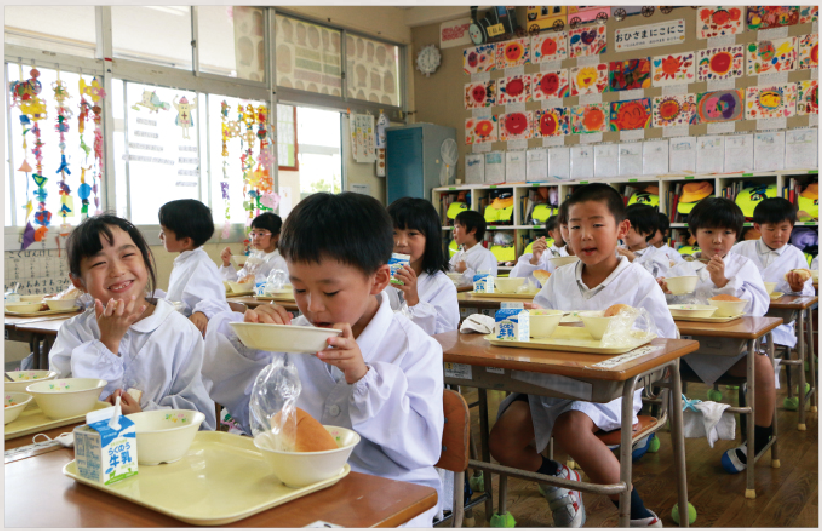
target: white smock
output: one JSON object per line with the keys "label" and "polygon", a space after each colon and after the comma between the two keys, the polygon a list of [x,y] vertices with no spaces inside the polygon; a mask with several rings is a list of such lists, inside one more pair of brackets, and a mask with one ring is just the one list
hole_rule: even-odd
{"label": "white smock", "polygon": [[[258,265],[253,266],[249,264],[247,259],[242,268],[238,272],[231,264],[227,266],[220,264],[220,270],[223,280],[231,281],[235,281],[248,275],[253,271],[255,276],[255,282],[264,282],[272,271],[276,269],[284,271],[288,275],[287,263],[276,248],[272,253],[264,253],[261,257],[263,261]],[[252,256],[259,256],[259,253],[252,253]]]}
{"label": "white smock", "polygon": [[487,271],[490,276],[497,276],[497,261],[494,254],[480,243],[467,250],[460,250],[451,257],[449,270],[456,273],[456,267],[460,261],[464,260],[466,264],[466,269],[463,274],[463,283],[469,284],[473,282],[474,275],[481,271]]}
{"label": "white smock", "polygon": [[[421,327],[427,334],[431,335],[458,329],[460,317],[456,287],[449,277],[445,275],[442,271],[438,271],[435,275],[430,275],[424,272],[417,278],[417,290],[419,298],[419,304],[407,307],[411,321]],[[402,308],[403,292],[394,286],[389,285],[385,290],[392,309],[396,312]]]}
{"label": "white smock", "polygon": [[640,265],[646,269],[654,278],[665,277],[669,269],[669,261],[668,257],[662,249],[652,246],[648,246],[635,252],[635,258],[633,263]]}
{"label": "white smock", "polygon": [[[168,292],[163,294],[169,301],[182,302],[183,306],[181,313],[188,318],[195,312],[200,311],[209,319],[215,314],[229,309],[225,295],[225,288],[215,263],[202,248],[201,246],[191,251],[182,252],[174,261],[174,265],[169,280]],[[163,295],[162,290],[156,290],[155,294],[159,297]]]}
{"label": "white smock", "polygon": [[509,274],[510,277],[525,277],[533,285],[540,287],[543,285],[534,277],[534,271],[539,270],[544,270],[552,274],[556,268],[550,260],[552,258],[565,257],[569,256],[566,245],[558,248],[553,246],[547,248],[536,265],[531,264],[530,261],[533,257],[533,253],[525,253],[518,259],[517,263],[512,269]]}
{"label": "white smock", "polygon": [[685,262],[684,258],[681,255],[677,250],[665,244],[657,248],[662,251],[668,257],[669,261],[669,266]]}

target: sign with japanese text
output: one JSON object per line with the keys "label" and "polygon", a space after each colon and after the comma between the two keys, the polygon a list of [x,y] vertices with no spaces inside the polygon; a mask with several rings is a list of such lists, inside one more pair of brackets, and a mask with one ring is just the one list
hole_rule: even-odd
{"label": "sign with japanese text", "polygon": [[468,46],[472,44],[468,30],[471,22],[471,18],[466,18],[442,23],[440,31],[440,48],[454,47],[459,46]]}
{"label": "sign with japanese text", "polygon": [[661,46],[672,45],[684,42],[685,36],[685,23],[684,19],[678,19],[659,23],[651,24],[622,29],[615,29],[615,51],[619,52]]}

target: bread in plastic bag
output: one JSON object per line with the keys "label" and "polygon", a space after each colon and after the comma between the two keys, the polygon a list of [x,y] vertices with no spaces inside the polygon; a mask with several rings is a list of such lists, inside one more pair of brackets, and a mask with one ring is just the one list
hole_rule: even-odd
{"label": "bread in plastic bag", "polygon": [[604,348],[620,347],[626,344],[633,342],[638,338],[649,337],[656,332],[656,326],[653,317],[647,310],[640,308],[627,307],[622,309],[619,313],[611,318],[601,340],[601,346]]}
{"label": "bread in plastic bag", "polygon": [[280,290],[282,290],[287,283],[288,279],[288,275],[285,271],[278,269],[273,269],[269,274],[266,280],[265,293],[274,293]]}
{"label": "bread in plastic bag", "polygon": [[301,383],[296,366],[288,361],[288,353],[276,358],[257,375],[252,390],[249,405],[249,418],[253,436],[265,434],[269,448],[280,451],[294,451],[297,421],[296,414],[296,403],[301,391]]}

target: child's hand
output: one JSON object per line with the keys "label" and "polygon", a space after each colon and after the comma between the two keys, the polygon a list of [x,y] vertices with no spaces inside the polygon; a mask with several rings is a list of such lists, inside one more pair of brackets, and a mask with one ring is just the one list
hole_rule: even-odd
{"label": "child's hand", "polygon": [[350,324],[346,323],[335,323],[333,328],[342,329],[342,335],[338,337],[332,337],[327,340],[329,347],[316,353],[318,359],[338,368],[344,373],[346,381],[349,385],[357,382],[367,373],[369,369],[365,364],[360,349],[353,336]]}
{"label": "child's hand", "polygon": [[656,280],[663,292],[663,293],[667,293],[670,294],[670,292],[668,289],[666,279],[665,277],[660,277],[656,279]]}
{"label": "child's hand", "polygon": [[635,253],[630,251],[628,248],[624,247],[617,247],[617,253],[621,256],[625,256],[630,262],[634,261],[636,257]]}
{"label": "child's hand", "polygon": [[119,344],[129,327],[141,317],[147,306],[143,303],[136,309],[135,298],[131,297],[128,302],[118,299],[110,299],[105,306],[101,303],[99,299],[95,299],[95,314],[100,333],[100,341],[114,354],[118,356]]}
{"label": "child's hand", "polygon": [[532,258],[529,261],[531,265],[537,265],[540,261],[542,255],[547,249],[547,245],[545,237],[539,237],[534,243],[532,248],[533,254]]}
{"label": "child's hand", "polygon": [[395,285],[396,288],[402,291],[405,300],[410,307],[420,303],[417,285],[418,279],[414,270],[407,265],[403,265],[403,267],[397,271],[395,278],[403,283],[403,285]]}
{"label": "child's hand", "polygon": [[208,319],[203,312],[197,311],[192,314],[189,319],[194,324],[204,337],[206,333],[208,324]]}
{"label": "child's hand", "polygon": [[533,310],[538,310],[543,309],[540,304],[531,302],[533,303],[523,303],[523,307],[524,309]]}
{"label": "child's hand", "polygon": [[283,306],[271,304],[265,305],[258,306],[252,310],[246,310],[244,317],[244,322],[261,323],[265,323],[281,325],[290,325],[293,318],[293,314],[288,312]]}
{"label": "child's hand", "polygon": [[121,389],[116,389],[106,400],[113,405],[116,405],[116,397],[120,395],[121,401],[121,410],[124,415],[141,412],[142,410],[138,401],[129,394]]}
{"label": "child's hand", "polygon": [[232,252],[229,246],[226,246],[222,251],[220,256],[224,266],[229,266],[231,263]]}
{"label": "child's hand", "polygon": [[467,268],[466,264],[464,260],[460,260],[455,267],[455,271],[459,273],[464,273]]}
{"label": "child's hand", "polygon": [[791,271],[786,275],[786,279],[789,285],[792,292],[801,292],[804,287],[804,283],[799,274],[795,271]]}
{"label": "child's hand", "polygon": [[706,268],[709,273],[711,279],[717,288],[723,288],[727,285],[728,281],[724,274],[725,266],[723,259],[717,255],[714,255],[707,264]]}

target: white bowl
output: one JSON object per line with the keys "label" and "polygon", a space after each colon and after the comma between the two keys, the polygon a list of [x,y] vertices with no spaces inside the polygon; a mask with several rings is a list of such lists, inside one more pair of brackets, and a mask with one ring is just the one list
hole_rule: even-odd
{"label": "white bowl", "polygon": [[4,424],[8,424],[17,419],[20,414],[26,407],[33,397],[28,394],[20,392],[10,392],[6,391],[4,401]]}
{"label": "white bowl", "polygon": [[461,273],[447,273],[447,275],[455,284],[460,285],[463,281],[463,274]]}
{"label": "white bowl", "polygon": [[41,303],[24,303],[9,303],[5,304],[5,310],[20,313],[35,312],[40,310]]}
{"label": "white bowl", "polygon": [[768,296],[772,299],[777,299],[781,298],[784,294],[783,292],[771,292]]}
{"label": "white bowl", "polygon": [[709,299],[708,301],[709,305],[718,307],[714,317],[734,317],[743,314],[747,305],[748,301],[720,301]]}
{"label": "white bowl", "polygon": [[319,452],[288,452],[272,450],[268,439],[269,435],[265,433],[258,435],[254,438],[254,444],[261,452],[264,458],[270,465],[274,473],[285,486],[294,488],[309,485],[336,476],[341,472],[354,448],[360,442],[360,436],[354,431],[338,427],[325,425],[324,427],[335,439],[339,447],[338,449]]}
{"label": "white bowl", "polygon": [[778,282],[764,282],[764,285],[766,289],[766,291],[769,295],[773,293],[776,287],[777,283]]}
{"label": "white bowl", "polygon": [[499,293],[517,293],[517,291],[523,284],[526,278],[522,277],[495,277],[495,290]]}
{"label": "white bowl", "polygon": [[85,414],[93,410],[98,402],[101,390],[106,384],[106,380],[94,378],[65,378],[30,384],[26,387],[26,392],[34,397],[38,405],[46,416],[51,419],[62,419]]}
{"label": "white bowl", "polygon": [[711,317],[716,311],[718,307],[707,305],[685,304],[681,304],[677,305],[668,305],[669,311],[674,318],[679,317]]}
{"label": "white bowl", "polygon": [[135,425],[138,460],[138,465],[153,465],[176,462],[188,451],[200,426],[206,417],[202,412],[192,410],[174,409],[162,409],[151,411],[147,411],[126,415]]}
{"label": "white bowl", "polygon": [[343,331],[338,329],[304,326],[280,325],[262,323],[232,322],[230,324],[243,344],[252,349],[280,352],[315,352],[327,348],[327,338],[339,336]]}
{"label": "white bowl", "polygon": [[254,291],[255,283],[253,282],[248,282],[242,283],[231,281],[227,281],[233,293],[250,293]]}
{"label": "white bowl", "polygon": [[13,382],[4,381],[4,388],[7,393],[11,391],[20,392],[24,392],[27,386],[33,383],[52,379],[56,378],[57,372],[42,370],[36,370],[34,371],[16,371],[6,373],[15,381]]}
{"label": "white bowl", "polygon": [[558,310],[536,310],[530,312],[529,321],[530,338],[549,338],[554,332],[562,319],[565,312]]}
{"label": "white bowl", "polygon": [[574,263],[580,259],[575,256],[569,256],[567,257],[560,257],[550,258],[549,260],[553,265],[555,267],[559,267],[568,264]]}
{"label": "white bowl", "polygon": [[665,281],[671,294],[678,295],[689,293],[691,293],[695,290],[698,278],[695,274],[691,276],[679,276],[666,278]]}
{"label": "white bowl", "polygon": [[48,305],[50,310],[54,310],[65,311],[74,309],[76,307],[77,299],[76,298],[72,299],[46,299],[45,301]]}
{"label": "white bowl", "polygon": [[43,295],[23,295],[21,296],[20,297],[20,302],[23,303],[42,303],[43,299]]}
{"label": "white bowl", "polygon": [[593,339],[601,340],[610,322],[615,316],[605,317],[604,315],[604,311],[580,311],[578,314]]}

